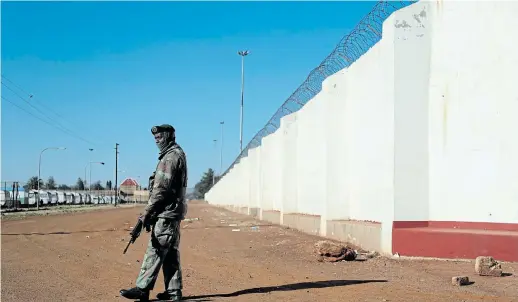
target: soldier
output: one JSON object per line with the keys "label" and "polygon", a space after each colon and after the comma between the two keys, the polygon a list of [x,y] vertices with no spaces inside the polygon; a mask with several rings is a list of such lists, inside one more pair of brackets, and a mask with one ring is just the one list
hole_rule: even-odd
{"label": "soldier", "polygon": [[151,131],[160,152],[158,164],[155,172],[149,179],[150,192],[149,201],[141,217],[144,226],[152,226],[150,239],[136,283],[136,287],[129,289],[120,290],[121,295],[129,299],[139,299],[143,301],[148,301],[150,292],[154,287],[161,265],[163,270],[165,287],[165,291],[156,295],[159,300],[165,300],[180,301],[182,297],[182,274],[180,264],[179,242],[180,238],[180,223],[185,217],[187,206],[185,202],[185,194],[187,183],[187,165],[185,153],[175,140],[175,129],[170,125],[154,126]]}

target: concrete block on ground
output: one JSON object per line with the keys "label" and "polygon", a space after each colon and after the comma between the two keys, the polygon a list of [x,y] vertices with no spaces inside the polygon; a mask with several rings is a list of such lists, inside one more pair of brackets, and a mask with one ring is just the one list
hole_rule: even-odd
{"label": "concrete block on ground", "polygon": [[238,206],[236,206],[234,211],[238,213],[248,215],[248,207]]}
{"label": "concrete block on ground", "polygon": [[247,214],[257,219],[259,219],[260,215],[260,208],[256,207],[249,207],[251,208],[247,208],[247,212],[244,213]]}
{"label": "concrete block on ground", "polygon": [[381,224],[379,223],[358,221],[340,220],[327,220],[327,233],[326,237],[348,243],[366,250],[373,251],[381,251]]}
{"label": "concrete block on ground", "polygon": [[263,210],[262,213],[262,220],[270,222],[274,224],[279,224],[281,223],[281,219],[280,221],[281,214],[280,211],[272,210]]}
{"label": "concrete block on ground", "polygon": [[466,276],[454,276],[456,277],[452,277],[452,285],[459,286],[468,285],[469,283],[469,278]]}
{"label": "concrete block on ground", "polygon": [[307,215],[295,213],[293,214],[283,214],[283,224],[291,228],[313,235],[320,235],[320,216],[312,215]]}
{"label": "concrete block on ground", "polygon": [[489,256],[480,256],[476,258],[475,267],[475,271],[478,275],[483,276],[491,276],[498,277],[502,276],[502,271],[501,264],[496,261],[493,257]]}

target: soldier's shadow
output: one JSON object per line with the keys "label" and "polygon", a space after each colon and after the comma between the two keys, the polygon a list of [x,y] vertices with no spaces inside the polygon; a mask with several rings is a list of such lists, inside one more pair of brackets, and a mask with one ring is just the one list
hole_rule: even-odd
{"label": "soldier's shadow", "polygon": [[[321,288],[335,287],[359,284],[370,283],[387,282],[387,280],[330,280],[326,281],[304,282],[277,286],[259,287],[242,290],[231,293],[221,294],[202,295],[194,296],[187,296],[183,297],[183,301],[213,301],[209,298],[217,298],[234,297],[242,295],[253,294],[261,294],[279,291],[290,291],[310,289]],[[149,301],[163,301],[161,300],[155,299]]]}

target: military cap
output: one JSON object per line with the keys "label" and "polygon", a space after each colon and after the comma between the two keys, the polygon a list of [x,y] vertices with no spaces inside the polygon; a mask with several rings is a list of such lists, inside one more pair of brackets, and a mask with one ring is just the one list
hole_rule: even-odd
{"label": "military cap", "polygon": [[175,132],[175,128],[172,126],[168,124],[161,124],[163,125],[153,126],[151,129],[152,134],[154,134],[162,132],[170,132],[174,133]]}

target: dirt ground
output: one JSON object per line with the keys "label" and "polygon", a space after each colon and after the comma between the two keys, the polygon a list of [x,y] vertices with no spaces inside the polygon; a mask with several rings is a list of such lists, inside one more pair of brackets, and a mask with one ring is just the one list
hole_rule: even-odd
{"label": "dirt ground", "polygon": [[[474,275],[474,262],[396,259],[378,257],[364,261],[325,263],[316,261],[314,245],[320,238],[282,227],[276,226],[205,204],[189,204],[188,217],[200,220],[182,222],[181,252],[186,300],[197,301],[417,301],[518,301],[518,264],[502,263],[507,277],[482,277]],[[129,231],[143,207],[107,208],[91,211],[10,218],[2,217],[1,264],[1,301],[131,301],[119,296],[119,289],[133,287],[150,234],[144,232],[123,256],[122,252],[129,237]],[[451,286],[451,278],[458,275],[467,275],[474,284],[458,287]],[[161,274],[151,298],[164,289]]]}

